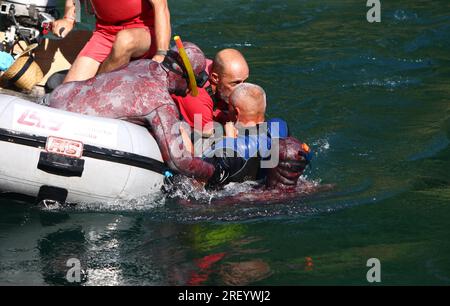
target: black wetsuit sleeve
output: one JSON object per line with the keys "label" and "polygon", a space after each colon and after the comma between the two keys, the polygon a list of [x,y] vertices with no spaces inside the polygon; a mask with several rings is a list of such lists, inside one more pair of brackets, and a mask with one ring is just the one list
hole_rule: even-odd
{"label": "black wetsuit sleeve", "polygon": [[208,162],[214,166],[215,170],[213,174],[208,181],[205,187],[208,189],[215,189],[228,183],[229,182],[234,181],[233,178],[238,172],[242,171],[246,164],[246,160],[241,157],[212,157],[204,158],[204,161]]}

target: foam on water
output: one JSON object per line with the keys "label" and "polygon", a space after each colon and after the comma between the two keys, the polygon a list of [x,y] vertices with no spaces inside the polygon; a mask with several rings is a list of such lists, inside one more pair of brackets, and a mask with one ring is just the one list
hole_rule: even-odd
{"label": "foam on water", "polygon": [[382,79],[375,79],[358,83],[352,83],[351,85],[343,84],[342,86],[343,88],[350,87],[383,87],[388,89],[389,90],[393,90],[397,88],[420,84],[422,82],[418,79],[410,78],[406,78],[398,76],[399,77],[390,77]]}
{"label": "foam on water", "polygon": [[129,199],[121,199],[113,200],[105,202],[81,203],[77,203],[73,206],[75,210],[88,211],[147,211],[159,207],[164,206],[166,200],[162,192],[158,192],[158,193],[146,195],[139,198]]}
{"label": "foam on water", "polygon": [[312,145],[316,155],[317,155],[326,151],[330,149],[330,145],[328,140],[327,138],[323,138],[312,142],[311,146]]}

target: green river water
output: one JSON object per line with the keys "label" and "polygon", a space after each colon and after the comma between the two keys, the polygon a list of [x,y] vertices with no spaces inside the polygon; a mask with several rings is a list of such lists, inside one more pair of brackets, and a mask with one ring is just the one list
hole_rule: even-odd
{"label": "green river water", "polygon": [[293,135],[308,143],[315,152],[311,166],[305,173],[307,180],[323,184],[335,184],[333,190],[274,206],[255,205],[247,206],[184,208],[172,200],[125,203],[48,211],[37,207],[30,203],[7,199],[0,200],[0,284],[66,284],[66,263],[69,258],[79,258],[83,270],[82,285],[123,285],[250,284],[255,285],[366,284],[367,259],[378,258],[381,264],[381,284],[415,285],[450,284],[450,151],[449,147],[450,65],[450,5],[449,1],[381,1],[381,23],[369,23],[366,19],[366,0],[324,1],[288,0],[282,1],[255,0],[170,1],[173,34],[197,43],[210,58],[220,49],[230,47],[239,49],[247,58],[251,71],[250,81],[260,85],[267,91],[269,116],[282,117],[289,122]]}

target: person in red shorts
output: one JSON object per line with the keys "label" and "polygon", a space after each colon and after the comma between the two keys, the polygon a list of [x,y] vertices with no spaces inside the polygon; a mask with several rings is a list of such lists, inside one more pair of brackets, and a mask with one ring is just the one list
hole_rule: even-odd
{"label": "person in red shorts", "polygon": [[[195,97],[188,95],[184,97],[172,95],[172,97],[176,103],[183,118],[187,123],[204,137],[209,137],[213,132],[213,122],[218,122],[223,125],[229,121],[233,121],[234,118],[229,118],[228,109],[228,99],[234,87],[246,81],[249,76],[249,67],[244,57],[238,50],[232,49],[225,49],[218,52],[213,61],[208,60],[206,71],[208,75],[208,81],[202,88],[198,88],[198,95]],[[195,126],[195,115],[200,115],[198,121],[202,127],[200,132],[199,127]]]}
{"label": "person in red shorts", "polygon": [[[103,0],[90,0],[96,19],[96,28],[91,38],[79,54],[65,78],[64,83],[71,81],[79,81],[89,79],[100,73],[112,71],[126,64],[132,59],[149,58],[162,63],[169,47],[171,34],[170,15],[167,0],[121,0],[117,1]],[[64,18],[57,20],[53,23],[53,33],[60,37],[64,37],[73,29],[75,22],[75,0],[66,0]]]}

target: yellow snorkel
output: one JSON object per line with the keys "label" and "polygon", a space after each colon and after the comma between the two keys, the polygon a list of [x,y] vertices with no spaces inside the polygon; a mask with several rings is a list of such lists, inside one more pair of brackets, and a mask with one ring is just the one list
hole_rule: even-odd
{"label": "yellow snorkel", "polygon": [[178,52],[182,60],[188,75],[189,80],[189,84],[190,94],[194,97],[198,95],[198,91],[196,79],[190,62],[180,37],[175,35],[174,40],[175,41],[178,51]]}

